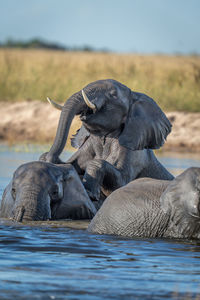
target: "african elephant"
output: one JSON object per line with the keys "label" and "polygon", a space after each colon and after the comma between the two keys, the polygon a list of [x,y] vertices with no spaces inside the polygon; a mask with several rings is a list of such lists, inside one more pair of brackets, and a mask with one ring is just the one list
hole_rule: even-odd
{"label": "african elephant", "polygon": [[156,237],[179,238],[200,238],[200,168],[193,167],[188,169],[174,179],[173,181],[159,180],[147,178],[137,179],[115,191],[107,198],[87,228],[89,232],[100,234],[110,234],[131,237]]}
{"label": "african elephant", "polygon": [[21,165],[14,173],[12,180],[5,189],[2,199],[0,211],[0,217],[10,218],[16,221],[46,220],[51,219],[62,219],[66,218],[75,219],[90,219],[96,214],[96,208],[89,198],[79,177],[73,166],[69,164],[61,165],[55,165],[50,163],[36,161]]}
{"label": "african elephant", "polygon": [[83,183],[91,198],[98,200],[101,188],[106,195],[134,179],[142,177],[148,177],[160,179],[172,180],[173,176],[164,168],[156,158],[152,150],[159,148],[163,145],[167,136],[171,130],[171,124],[165,115],[153,99],[144,94],[134,92],[124,85],[114,80],[108,79],[106,80],[99,80],[88,85],[82,90],[71,96],[61,109],[62,110],[56,135],[54,142],[49,152],[42,155],[40,159],[56,163],[61,162],[59,157],[65,145],[71,123],[75,115],[80,115],[83,125],[72,141],[72,145],[80,149],[67,161],[74,166],[79,175],[84,175],[83,179]]}

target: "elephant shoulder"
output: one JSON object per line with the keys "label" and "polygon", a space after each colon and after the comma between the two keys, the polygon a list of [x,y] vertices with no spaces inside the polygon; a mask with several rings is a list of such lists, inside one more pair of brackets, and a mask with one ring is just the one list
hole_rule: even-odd
{"label": "elephant shoulder", "polygon": [[90,135],[90,134],[83,125],[82,125],[80,129],[78,129],[76,133],[71,140],[71,143],[72,147],[76,148],[77,149],[81,147],[83,145]]}

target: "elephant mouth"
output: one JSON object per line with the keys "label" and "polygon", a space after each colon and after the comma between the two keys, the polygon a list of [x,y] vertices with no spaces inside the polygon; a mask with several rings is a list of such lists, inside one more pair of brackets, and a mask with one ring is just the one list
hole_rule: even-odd
{"label": "elephant mouth", "polygon": [[50,220],[55,220],[56,219],[57,211],[59,207],[61,201],[60,201],[56,203],[51,203],[51,216]]}
{"label": "elephant mouth", "polygon": [[99,126],[96,123],[94,127],[94,124],[90,124],[90,122],[81,121],[83,122],[83,125],[87,131],[91,134],[93,134],[97,136],[104,136],[108,133],[107,132],[103,127]]}
{"label": "elephant mouth", "polygon": [[80,119],[82,122],[86,122],[91,119],[91,118],[94,114],[93,110],[89,108],[85,111],[81,112],[80,117]]}

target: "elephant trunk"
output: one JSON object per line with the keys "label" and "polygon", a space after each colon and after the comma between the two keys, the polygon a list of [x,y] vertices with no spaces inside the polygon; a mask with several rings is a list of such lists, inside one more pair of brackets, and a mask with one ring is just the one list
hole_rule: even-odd
{"label": "elephant trunk", "polygon": [[14,221],[18,222],[22,222],[24,216],[25,210],[24,206],[22,206],[18,208],[15,213],[13,218],[14,220]]}
{"label": "elephant trunk", "polygon": [[43,191],[34,190],[30,189],[25,190],[27,191],[22,191],[17,197],[15,201],[15,205],[13,209],[13,220],[18,222],[27,221],[33,221],[46,220],[51,218],[50,197]]}
{"label": "elephant trunk", "polygon": [[31,208],[30,210],[26,205],[20,205],[22,206],[18,206],[15,210],[13,220],[17,222],[29,221],[33,221],[37,219],[37,215],[36,214],[35,209]]}
{"label": "elephant trunk", "polygon": [[77,93],[70,97],[63,107],[61,113],[57,130],[56,136],[53,144],[51,148],[46,157],[46,161],[52,162],[54,163],[58,163],[58,158],[65,146],[68,137],[68,133],[73,119],[75,115],[80,114],[82,110],[86,105],[84,101],[80,92]]}

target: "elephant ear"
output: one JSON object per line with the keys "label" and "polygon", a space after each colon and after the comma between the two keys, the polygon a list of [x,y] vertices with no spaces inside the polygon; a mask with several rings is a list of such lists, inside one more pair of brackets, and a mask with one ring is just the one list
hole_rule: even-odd
{"label": "elephant ear", "polygon": [[86,130],[84,126],[82,125],[83,126],[79,129],[78,129],[76,133],[71,140],[71,143],[72,147],[76,148],[77,149],[81,147],[83,145],[90,135],[90,133]]}
{"label": "elephant ear", "polygon": [[12,181],[10,181],[10,182],[6,187],[3,194],[1,202],[0,211],[0,217],[7,218],[14,216],[12,212],[14,204],[14,200],[11,193],[12,187]]}
{"label": "elephant ear", "polygon": [[199,212],[200,184],[200,168],[191,167],[186,170],[170,182],[167,188],[161,196],[160,199],[161,207],[165,212],[170,211],[174,211],[175,209],[181,211],[188,211],[194,213],[198,215]]}
{"label": "elephant ear", "polygon": [[56,209],[56,219],[70,218],[73,219],[91,219],[97,212],[95,207],[93,203],[90,199],[86,191],[80,178],[73,165],[69,164],[59,165],[59,170],[62,170],[63,176],[63,190],[64,194],[62,200]]}
{"label": "elephant ear", "polygon": [[143,94],[139,94],[138,100],[134,101],[130,108],[129,113],[127,117],[123,131],[119,138],[119,143],[123,146],[129,149],[134,150],[141,150],[147,148],[153,149],[157,149],[161,147],[164,143],[167,136],[171,130],[171,124],[165,115],[153,99]]}

